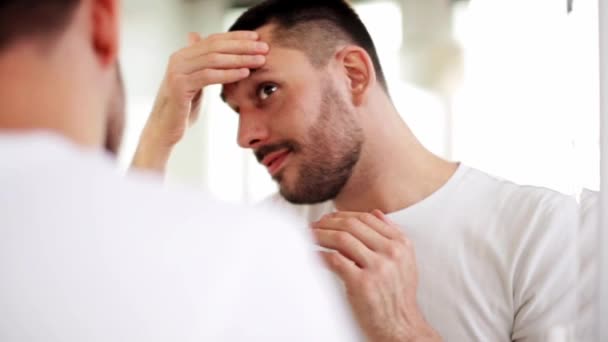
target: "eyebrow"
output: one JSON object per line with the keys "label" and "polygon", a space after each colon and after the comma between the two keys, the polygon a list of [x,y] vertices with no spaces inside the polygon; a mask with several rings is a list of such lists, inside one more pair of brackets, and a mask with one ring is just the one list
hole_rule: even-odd
{"label": "eyebrow", "polygon": [[[271,72],[271,70],[265,67],[261,67],[263,68],[255,69],[250,69],[250,74],[247,78],[247,79],[253,77],[254,75],[258,75],[267,73]],[[220,97],[223,102],[225,103],[227,102],[225,94],[223,90],[223,88],[221,94],[220,92]]]}

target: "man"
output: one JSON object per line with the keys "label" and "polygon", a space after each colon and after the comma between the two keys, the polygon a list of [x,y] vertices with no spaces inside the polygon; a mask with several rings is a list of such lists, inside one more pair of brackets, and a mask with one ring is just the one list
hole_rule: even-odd
{"label": "man", "polygon": [[457,341],[542,341],[571,332],[576,310],[576,251],[574,242],[578,217],[575,200],[546,189],[518,186],[465,166],[440,159],[421,145],[393,106],[373,41],[356,13],[343,0],[314,0],[308,1],[268,0],[246,11],[227,33],[203,38],[193,35],[189,46],[172,55],[155,107],[143,133],[134,166],[162,171],[174,144],[181,139],[189,120],[195,116],[202,97],[201,89],[212,84],[223,84],[222,99],[239,114],[238,145],[252,150],[278,184],[283,198],[296,205],[314,205],[304,208],[319,244],[331,251],[320,252],[331,269],[342,279],[357,320],[369,339],[381,341],[406,341],[419,339]]}
{"label": "man", "polygon": [[105,145],[114,153],[118,147],[124,105],[116,65],[118,45],[118,0],[4,0],[0,5],[0,189],[0,341],[60,341],[355,341],[346,305],[336,297],[305,237],[288,219],[261,207],[255,210],[221,204],[196,193],[163,191],[155,177],[134,172],[127,181],[117,173],[111,155],[102,151]]}

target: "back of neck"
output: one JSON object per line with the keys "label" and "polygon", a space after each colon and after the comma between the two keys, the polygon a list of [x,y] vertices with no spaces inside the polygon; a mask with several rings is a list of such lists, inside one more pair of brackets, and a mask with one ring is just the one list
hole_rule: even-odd
{"label": "back of neck", "polygon": [[52,55],[47,56],[34,44],[18,43],[0,54],[0,102],[2,106],[0,110],[0,130],[12,133],[29,133],[35,131],[48,131],[63,136],[76,143],[83,145],[95,145],[85,123],[87,113],[83,112],[76,116],[74,109],[78,105],[72,100],[78,96],[73,93],[67,77],[62,75],[71,72],[67,69],[60,70]]}

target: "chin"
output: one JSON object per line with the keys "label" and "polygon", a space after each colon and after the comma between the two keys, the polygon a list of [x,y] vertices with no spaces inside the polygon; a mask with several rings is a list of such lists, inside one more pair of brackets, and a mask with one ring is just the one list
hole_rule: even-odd
{"label": "chin", "polygon": [[311,205],[323,203],[334,198],[336,194],[325,192],[326,187],[305,183],[307,179],[301,179],[296,169],[292,168],[289,168],[276,175],[275,180],[279,186],[279,193],[284,199],[292,204],[301,205]]}
{"label": "chin", "polygon": [[295,183],[295,175],[289,173],[288,170],[290,169],[285,168],[275,175],[271,177],[278,185],[281,192],[283,192],[286,187],[287,189],[285,190],[290,191],[288,190],[293,190],[293,186]]}
{"label": "chin", "polygon": [[290,181],[290,179],[282,174],[279,174],[275,179],[279,186],[279,192],[282,197],[289,202],[293,204],[312,204],[307,202],[301,195],[301,191],[298,191],[297,187],[294,181]]}
{"label": "chin", "polygon": [[327,197],[322,194],[316,192],[315,189],[310,189],[305,186],[287,186],[284,183],[280,183],[279,191],[281,196],[287,201],[292,204],[299,205],[311,205],[323,203],[333,198]]}
{"label": "chin", "polygon": [[277,182],[279,189],[280,194],[285,198],[287,199],[289,197],[293,197],[294,191],[294,187],[283,177],[278,177],[274,179]]}

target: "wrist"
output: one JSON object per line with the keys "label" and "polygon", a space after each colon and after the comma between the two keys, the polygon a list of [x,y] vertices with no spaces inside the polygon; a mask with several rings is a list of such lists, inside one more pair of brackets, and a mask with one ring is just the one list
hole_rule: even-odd
{"label": "wrist", "polygon": [[426,331],[418,333],[413,337],[405,341],[414,342],[441,342],[442,340],[439,334],[429,327]]}
{"label": "wrist", "polygon": [[411,332],[408,337],[404,339],[404,341],[413,342],[438,342],[442,341],[440,336],[423,317],[420,317],[418,321],[415,324],[411,325],[409,329]]}
{"label": "wrist", "polygon": [[407,307],[414,309],[403,313],[402,317],[403,327],[400,331],[402,333],[398,341],[416,342],[438,342],[442,341],[440,336],[427,321],[422,313],[416,304],[414,304]]}

